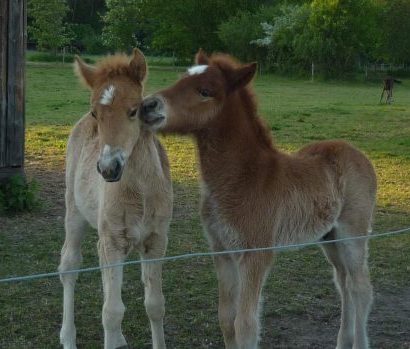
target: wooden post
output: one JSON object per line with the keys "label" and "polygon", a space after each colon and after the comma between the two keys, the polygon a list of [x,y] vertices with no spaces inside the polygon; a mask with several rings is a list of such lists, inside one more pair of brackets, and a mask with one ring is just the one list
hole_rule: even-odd
{"label": "wooden post", "polygon": [[0,104],[1,102],[0,109],[0,169],[5,167],[6,163],[6,140],[5,135],[7,116],[7,63],[8,41],[8,1],[0,1]]}
{"label": "wooden post", "polygon": [[25,60],[26,38],[26,0],[0,0],[0,94],[1,98],[0,115],[0,181],[4,181],[11,176],[17,174],[24,174],[24,141],[25,119]]}

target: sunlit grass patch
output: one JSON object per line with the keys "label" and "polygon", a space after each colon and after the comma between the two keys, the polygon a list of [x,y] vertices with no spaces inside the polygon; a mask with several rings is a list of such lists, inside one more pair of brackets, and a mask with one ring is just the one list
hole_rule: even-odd
{"label": "sunlit grass patch", "polygon": [[51,168],[62,168],[64,165],[64,159],[68,137],[71,127],[67,126],[57,126],[53,125],[47,126],[41,125],[43,126],[29,126],[26,131],[26,163],[32,166]]}

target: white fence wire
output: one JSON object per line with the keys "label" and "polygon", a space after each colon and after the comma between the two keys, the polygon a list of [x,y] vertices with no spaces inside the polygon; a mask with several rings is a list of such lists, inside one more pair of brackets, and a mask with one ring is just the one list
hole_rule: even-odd
{"label": "white fence wire", "polygon": [[278,246],[270,246],[266,247],[242,249],[228,250],[209,252],[202,252],[163,257],[164,258],[124,261],[126,262],[105,265],[65,271],[59,272],[53,272],[19,276],[4,278],[0,279],[0,283],[9,283],[14,282],[29,281],[43,278],[54,277],[65,274],[81,273],[97,271],[102,269],[146,263],[157,263],[168,262],[191,258],[206,257],[210,257],[220,255],[269,251],[281,251],[297,249],[319,245],[344,242],[348,241],[369,239],[393,236],[410,232],[410,227],[400,229],[377,234],[357,236],[331,240],[323,240],[311,242]]}

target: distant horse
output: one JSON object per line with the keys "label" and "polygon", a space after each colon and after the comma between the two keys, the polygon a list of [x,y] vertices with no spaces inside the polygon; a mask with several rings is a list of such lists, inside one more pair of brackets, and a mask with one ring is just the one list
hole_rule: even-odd
{"label": "distant horse", "polygon": [[[124,55],[115,55],[104,59],[96,66],[88,66],[77,56],[75,66],[77,74],[91,90],[91,110],[74,126],[67,145],[65,241],[61,254],[60,272],[78,268],[82,259],[80,247],[87,223],[99,231],[98,249],[101,266],[123,262],[131,249],[137,248],[143,260],[165,256],[167,242],[167,233],[172,211],[172,190],[166,153],[152,132],[142,127],[137,115],[142,100],[143,86],[147,69],[144,55],[136,48],[131,59]],[[125,308],[121,298],[123,267],[102,268],[104,299],[102,318],[105,334],[104,349],[118,348],[127,344],[121,330],[121,324]],[[142,280],[145,286],[145,307],[151,323],[153,348],[165,348],[163,327],[164,299],[162,292],[162,264],[142,263]],[[74,323],[74,288],[78,274],[65,274],[60,276],[64,289],[64,311],[60,339],[65,348],[76,348],[76,331]]]}
{"label": "distant horse", "polygon": [[383,79],[383,90],[380,98],[380,102],[381,104],[384,96],[385,91],[386,93],[386,104],[391,104],[393,101],[393,92],[394,82],[398,83],[402,83],[401,82],[400,80],[397,80],[389,76]]}
{"label": "distant horse", "polygon": [[[219,251],[274,246],[358,236],[370,233],[376,197],[376,177],[372,165],[364,155],[352,146],[342,141],[325,141],[312,144],[291,155],[283,153],[273,145],[269,129],[257,115],[257,109],[250,83],[256,71],[256,64],[241,65],[229,56],[218,54],[209,57],[200,50],[196,57],[196,64],[174,85],[144,99],[139,117],[153,129],[182,134],[192,134],[198,144],[202,183],[202,219],[212,250]],[[257,347],[259,331],[258,316],[262,286],[272,263],[273,252],[264,252],[220,255],[214,257],[219,285],[219,317],[226,348],[253,349]],[[372,290],[367,263],[367,240],[354,240],[323,245],[323,251],[334,268],[335,282],[341,294],[342,304],[341,324],[336,348],[368,348],[367,321],[372,301]]]}

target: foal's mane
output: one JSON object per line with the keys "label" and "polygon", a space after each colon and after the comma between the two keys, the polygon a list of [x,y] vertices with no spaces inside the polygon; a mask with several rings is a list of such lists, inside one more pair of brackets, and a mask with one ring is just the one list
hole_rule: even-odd
{"label": "foal's mane", "polygon": [[[130,57],[125,54],[118,53],[116,54],[107,56],[103,59],[95,64],[94,68],[95,80],[97,86],[115,78],[122,77],[127,77],[136,82],[135,75],[135,70],[130,64]],[[83,77],[77,71],[77,75],[83,80]]]}
{"label": "foal's mane", "polygon": [[[245,86],[241,88],[237,91],[241,105],[245,110],[245,114],[251,125],[257,138],[263,146],[273,150],[274,148],[272,135],[270,129],[265,120],[258,116],[257,107],[257,102],[252,84],[251,82]],[[231,72],[243,66],[240,62],[230,55],[221,53],[211,54],[209,61],[209,65],[216,65],[224,72]]]}
{"label": "foal's mane", "polygon": [[120,76],[131,76],[132,72],[130,68],[130,59],[127,55],[123,54],[116,54],[107,57],[99,62],[96,66],[96,73],[100,79],[104,79],[105,80]]}

